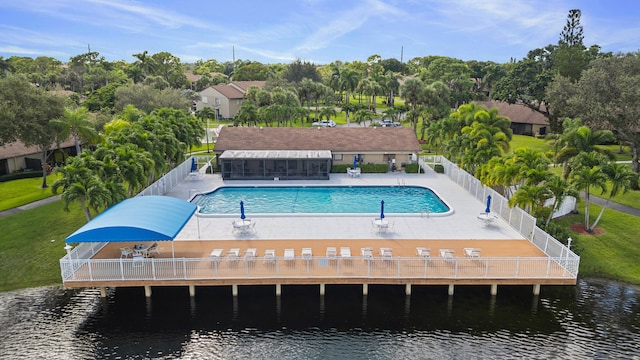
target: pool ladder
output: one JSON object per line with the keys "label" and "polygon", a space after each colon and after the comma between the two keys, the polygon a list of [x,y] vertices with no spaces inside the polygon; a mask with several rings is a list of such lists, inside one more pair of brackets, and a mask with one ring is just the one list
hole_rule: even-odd
{"label": "pool ladder", "polygon": [[399,186],[403,186],[404,188],[405,184],[405,180],[400,178],[397,179],[397,185]]}

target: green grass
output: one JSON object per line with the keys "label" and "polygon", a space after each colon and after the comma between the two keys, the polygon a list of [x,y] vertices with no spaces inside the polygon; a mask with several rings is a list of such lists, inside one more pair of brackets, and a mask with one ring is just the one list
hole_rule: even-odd
{"label": "green grass", "polygon": [[0,291],[7,291],[22,288],[61,284],[59,259],[65,255],[65,238],[84,224],[86,220],[79,206],[71,204],[69,213],[62,210],[63,205],[60,200],[49,204],[0,219],[0,228],[3,232],[0,242]]}
{"label": "green grass", "polygon": [[540,151],[544,153],[553,149],[548,140],[535,138],[536,137],[521,135],[513,135],[512,139],[510,143],[511,153],[516,149],[521,147]]}
{"label": "green grass", "polygon": [[[40,187],[42,184],[42,177],[35,178],[14,180],[0,183],[0,211],[10,209],[55,195],[52,192],[50,187],[44,189]],[[56,174],[47,176],[47,185],[51,186],[55,180],[61,176]]]}
{"label": "green grass", "polygon": [[[640,233],[640,222],[638,217],[621,213],[610,209],[606,209],[603,216],[597,227],[605,231],[599,235],[581,235],[574,232],[572,249],[581,256],[580,271],[580,276],[598,277],[619,280],[634,284],[640,284],[640,262],[636,259],[640,258],[640,237],[636,234]],[[575,223],[584,223],[584,201],[581,201],[578,208],[581,214],[567,216],[555,221],[567,227]],[[600,211],[600,206],[591,204],[590,217],[592,224]]]}

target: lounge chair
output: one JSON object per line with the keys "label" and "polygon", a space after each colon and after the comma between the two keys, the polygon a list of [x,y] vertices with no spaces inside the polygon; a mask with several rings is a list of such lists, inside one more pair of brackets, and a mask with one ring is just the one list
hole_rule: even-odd
{"label": "lounge chair", "polygon": [[227,259],[230,260],[234,261],[238,260],[240,252],[240,249],[238,248],[231,248],[227,253]]}
{"label": "lounge chair", "polygon": [[391,260],[392,258],[392,249],[390,248],[380,248],[380,256],[381,256],[383,260]]}
{"label": "lounge chair", "polygon": [[474,259],[478,259],[480,256],[480,251],[482,251],[478,248],[464,248],[465,254],[466,254],[468,258]]}
{"label": "lounge chair", "polygon": [[147,250],[146,252],[148,257],[152,255],[150,254],[155,252],[158,256],[160,253],[158,246],[158,243],[156,242],[150,246]]}
{"label": "lounge chair", "polygon": [[215,249],[213,249],[209,255],[209,256],[211,259],[216,261],[219,260],[223,252],[223,249],[217,248]]}
{"label": "lounge chair", "polygon": [[295,256],[294,249],[289,248],[284,250],[284,259],[287,260],[294,260]]}
{"label": "lounge chair", "polygon": [[430,249],[428,248],[421,247],[417,247],[416,250],[418,257],[422,259],[426,259],[430,258]]}
{"label": "lounge chair", "polygon": [[326,257],[331,259],[335,259],[337,255],[337,252],[335,247],[327,247],[326,252]]}
{"label": "lounge chair", "polygon": [[442,258],[447,261],[453,261],[454,256],[454,251],[450,249],[440,249],[439,251]]}
{"label": "lounge chair", "polygon": [[264,262],[267,263],[271,263],[275,262],[275,250],[271,249],[267,249],[269,250],[265,250],[264,257]]}
{"label": "lounge chair", "polygon": [[246,250],[244,255],[245,261],[255,261],[256,253],[256,248],[250,248]]}
{"label": "lounge chair", "polygon": [[351,256],[350,247],[341,247],[340,250],[340,256],[343,258],[351,258]]}
{"label": "lounge chair", "polygon": [[312,257],[312,249],[310,248],[302,248],[302,250],[301,254],[304,260],[310,260]]}
{"label": "lounge chair", "polygon": [[371,260],[372,260],[373,256],[373,251],[371,247],[364,247],[366,248],[361,248],[361,255],[364,261]]}

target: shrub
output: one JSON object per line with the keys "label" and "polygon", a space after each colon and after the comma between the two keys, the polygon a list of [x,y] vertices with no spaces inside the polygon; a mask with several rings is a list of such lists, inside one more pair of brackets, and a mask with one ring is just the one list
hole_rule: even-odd
{"label": "shrub", "polygon": [[444,173],[444,166],[441,164],[435,164],[434,167],[434,171],[437,173]]}
{"label": "shrub", "polygon": [[22,172],[19,172],[7,175],[0,176],[0,182],[4,182],[14,180],[20,179],[33,178],[42,177],[43,175],[42,171],[26,171]]}
{"label": "shrub", "polygon": [[[405,167],[405,172],[408,173],[418,173],[419,164],[406,164]],[[420,173],[424,173],[424,169],[422,168],[420,168]]]}

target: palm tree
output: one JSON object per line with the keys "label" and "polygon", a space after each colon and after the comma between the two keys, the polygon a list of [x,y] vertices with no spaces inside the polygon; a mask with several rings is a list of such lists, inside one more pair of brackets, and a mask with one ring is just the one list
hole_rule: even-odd
{"label": "palm tree", "polygon": [[513,197],[509,199],[509,206],[517,205],[525,209],[524,210],[533,215],[537,215],[547,199],[551,197],[549,189],[543,185],[523,185],[514,193]]}
{"label": "palm tree", "polygon": [[572,178],[572,182],[577,190],[583,190],[585,194],[585,212],[584,229],[588,232],[593,231],[589,225],[590,193],[592,188],[599,188],[603,194],[606,190],[606,185],[607,177],[600,164],[602,164],[602,155],[592,152],[587,154],[581,153],[572,160],[572,170],[570,175]]}
{"label": "palm tree", "polygon": [[134,63],[142,71],[145,78],[150,74],[152,74],[156,68],[156,64],[152,56],[148,56],[148,51],[144,50],[142,53],[134,54],[132,55],[139,60]]}
{"label": "palm tree", "polygon": [[615,160],[615,156],[609,149],[598,147],[598,145],[605,144],[614,141],[615,137],[611,131],[607,130],[602,130],[592,131],[589,127],[580,125],[581,121],[577,119],[572,121],[565,121],[562,125],[569,124],[565,127],[565,131],[559,141],[564,144],[563,148],[559,151],[556,157],[556,162],[566,164],[563,175],[566,179],[571,171],[571,167],[567,165],[572,158],[582,153],[588,153],[593,151],[601,153],[611,160]]}
{"label": "palm tree", "polygon": [[319,120],[325,119],[330,121],[331,117],[336,117],[337,115],[335,108],[328,106],[326,107],[324,107],[320,112],[319,116]]}
{"label": "palm tree", "polygon": [[554,211],[560,207],[566,198],[570,196],[577,198],[579,197],[579,193],[572,184],[567,181],[560,176],[552,175],[550,179],[545,183],[550,193],[554,200],[548,217],[545,223],[545,227],[548,227],[553,215]]}
{"label": "palm tree", "polygon": [[197,116],[205,122],[206,122],[206,129],[205,133],[207,145],[207,150],[208,154],[210,152],[209,145],[210,132],[209,125],[209,120],[214,119],[215,119],[216,115],[216,112],[210,107],[204,107],[204,108],[196,112],[196,116]]}
{"label": "palm tree", "polygon": [[69,108],[65,108],[63,116],[61,119],[53,120],[51,121],[61,126],[63,134],[62,137],[66,137],[68,133],[73,137],[77,155],[81,153],[79,138],[81,138],[85,141],[89,142],[96,139],[98,136],[93,124],[89,119],[89,114],[88,109],[84,107],[80,107],[80,108],[73,110]]}
{"label": "palm tree", "polygon": [[342,69],[339,74],[338,83],[338,89],[340,89],[340,92],[345,91],[345,104],[344,108],[347,115],[347,125],[351,124],[350,123],[349,116],[349,104],[351,96],[351,93],[355,90],[358,85],[359,78],[358,74],[355,70],[347,69]]}
{"label": "palm tree", "polygon": [[77,157],[71,160],[69,164],[64,167],[57,167],[54,171],[63,176],[52,184],[52,190],[55,194],[62,187],[62,199],[64,203],[64,210],[69,212],[69,204],[77,201],[80,205],[88,222],[92,219],[91,208],[96,212],[108,204],[111,195],[104,185],[96,175],[83,165],[81,158]]}
{"label": "palm tree", "polygon": [[605,209],[607,208],[611,199],[620,193],[625,194],[631,187],[632,182],[637,176],[628,166],[614,162],[610,162],[603,167],[603,171],[606,175],[610,183],[611,187],[606,202],[602,207],[598,216],[590,228],[590,232],[594,230],[601,218]]}
{"label": "palm tree", "polygon": [[360,124],[365,120],[370,120],[373,118],[374,114],[370,111],[366,109],[359,109],[361,110],[357,110],[354,114],[354,118],[358,124]]}

